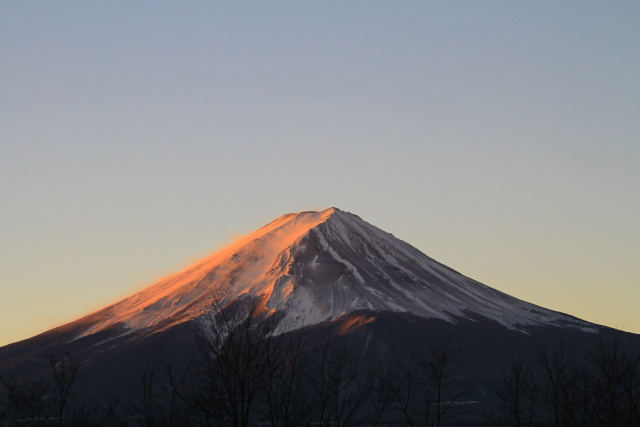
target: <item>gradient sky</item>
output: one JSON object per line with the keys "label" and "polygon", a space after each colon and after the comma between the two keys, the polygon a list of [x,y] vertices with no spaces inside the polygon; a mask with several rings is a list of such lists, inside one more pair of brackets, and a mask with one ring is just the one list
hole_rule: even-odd
{"label": "gradient sky", "polygon": [[432,257],[470,277],[522,299],[599,323],[640,334],[640,1],[481,1],[367,1],[261,2],[143,1],[80,2],[2,1],[0,11],[0,345],[25,338],[88,313],[144,287],[287,212],[338,207],[404,239]]}

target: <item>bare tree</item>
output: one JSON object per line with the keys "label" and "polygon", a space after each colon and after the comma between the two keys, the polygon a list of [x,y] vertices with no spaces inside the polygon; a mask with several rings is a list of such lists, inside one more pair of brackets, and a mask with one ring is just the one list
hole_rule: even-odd
{"label": "bare tree", "polygon": [[501,381],[494,390],[500,402],[499,410],[505,425],[526,426],[530,426],[534,423],[538,409],[537,395],[531,366],[526,361],[525,353],[522,353],[516,356],[511,355],[508,364],[500,369]]}
{"label": "bare tree", "polygon": [[25,373],[17,378],[13,377],[0,379],[5,391],[5,409],[4,418],[12,424],[32,426],[80,426],[97,425],[108,422],[115,423],[115,403],[107,400],[101,404],[85,393],[80,393],[76,386],[81,364],[78,358],[65,351],[59,339],[58,346],[44,353],[43,358],[46,364],[44,369]]}
{"label": "bare tree", "polygon": [[617,339],[607,341],[600,339],[592,349],[590,359],[593,370],[592,376],[595,380],[593,391],[602,397],[598,406],[599,420],[613,426],[640,426],[640,352],[623,348],[621,342]]}
{"label": "bare tree", "polygon": [[365,384],[367,384],[369,391],[366,396],[366,400],[363,404],[367,409],[365,418],[360,421],[372,426],[376,426],[380,424],[391,411],[394,399],[393,378],[394,374],[379,361],[377,364],[367,371]]}
{"label": "bare tree", "polygon": [[540,397],[541,408],[545,414],[549,423],[556,426],[560,425],[566,418],[566,412],[568,408],[568,391],[574,386],[575,376],[574,363],[575,365],[575,349],[572,342],[565,337],[561,337],[560,341],[553,352],[547,347],[542,347],[538,349],[538,364],[540,371],[536,387],[537,393]]}
{"label": "bare tree", "polygon": [[313,400],[308,391],[309,387],[305,377],[309,367],[307,356],[308,339],[303,329],[299,329],[294,332],[283,333],[273,337],[272,349],[267,360],[267,382],[265,392],[263,396],[264,404],[268,409],[268,421],[271,425],[288,426],[307,426],[313,423]]}
{"label": "bare tree", "polygon": [[502,370],[501,382],[494,390],[500,402],[498,409],[502,416],[502,423],[508,425],[538,425],[542,424],[558,426],[640,426],[640,353],[629,346],[623,346],[621,341],[600,339],[585,347],[578,347],[563,335],[557,344],[538,348],[535,366],[527,364],[524,354],[511,359],[510,363]]}
{"label": "bare tree", "polygon": [[49,394],[51,390],[49,385],[41,375],[30,372],[22,375],[20,381],[13,377],[0,379],[6,391],[6,419],[13,424],[20,424],[32,427],[36,427],[48,425],[48,418],[50,413],[47,407],[47,403],[45,399]]}
{"label": "bare tree", "polygon": [[354,423],[370,390],[366,377],[360,375],[358,364],[349,350],[345,345],[338,345],[332,342],[324,341],[315,349],[316,357],[311,358],[310,368],[307,374],[307,381],[309,385],[309,393],[311,393],[316,404],[313,412],[316,422],[327,423],[338,426],[350,425]]}
{"label": "bare tree", "polygon": [[209,322],[201,324],[198,332],[200,355],[197,368],[197,376],[200,382],[195,385],[200,394],[194,397],[196,408],[201,414],[201,423],[208,425],[216,425],[223,423],[240,427],[248,426],[261,420],[265,415],[260,413],[258,405],[260,395],[268,385],[268,368],[273,349],[273,339],[279,318],[260,307],[256,300],[241,300],[222,308],[216,307]]}
{"label": "bare tree", "polygon": [[53,379],[53,392],[52,397],[56,421],[55,425],[60,426],[67,420],[72,418],[72,412],[76,408],[74,407],[76,397],[73,392],[80,366],[79,360],[67,352],[62,349],[62,345],[59,341],[57,350],[52,349],[45,354]]}
{"label": "bare tree", "polygon": [[396,356],[394,374],[390,378],[391,383],[390,388],[390,392],[395,409],[399,412],[402,419],[411,426],[415,426],[418,421],[419,415],[415,413],[418,405],[416,403],[424,389],[425,383],[424,375],[421,371],[422,366],[419,362],[418,354],[416,351],[412,351],[407,359],[402,359]]}
{"label": "bare tree", "polygon": [[129,396],[126,406],[126,411],[136,424],[146,426],[162,425],[166,426],[183,425],[188,422],[188,413],[187,392],[191,381],[189,377],[194,355],[187,353],[181,355],[169,350],[162,341],[150,345],[141,350],[138,358],[132,361],[132,370],[129,385]]}
{"label": "bare tree", "polygon": [[456,370],[456,363],[461,352],[460,348],[456,345],[453,334],[442,339],[429,341],[425,339],[421,349],[412,351],[407,361],[397,361],[397,370],[399,374],[392,389],[396,404],[406,423],[412,426],[418,424],[433,426],[440,426],[444,421],[463,408],[462,398],[470,393],[475,379],[462,377]]}
{"label": "bare tree", "polygon": [[433,425],[439,426],[455,408],[460,408],[461,399],[469,393],[476,379],[462,377],[455,370],[455,364],[460,355],[461,350],[456,344],[454,335],[450,334],[446,338],[435,343],[435,345],[427,345],[427,359],[423,361],[428,375],[430,385],[434,390],[435,401],[433,403],[435,407],[434,420]]}

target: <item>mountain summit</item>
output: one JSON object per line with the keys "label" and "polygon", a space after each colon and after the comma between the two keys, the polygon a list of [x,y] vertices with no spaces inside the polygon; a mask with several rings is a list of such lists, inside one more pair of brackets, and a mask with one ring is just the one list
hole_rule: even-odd
{"label": "mountain summit", "polygon": [[360,310],[383,312],[407,312],[425,318],[436,318],[451,322],[461,319],[494,321],[509,329],[525,331],[528,326],[556,326],[589,331],[593,325],[570,316],[527,303],[477,282],[432,259],[407,243],[351,214],[334,207],[318,212],[312,211],[287,214],[184,270],[163,280],[132,296],[75,322],[78,339],[111,328],[120,328],[119,336],[137,332],[156,332],[210,313],[212,306],[220,307],[242,298],[258,299],[262,309],[284,313],[283,322],[293,325],[315,325]]}

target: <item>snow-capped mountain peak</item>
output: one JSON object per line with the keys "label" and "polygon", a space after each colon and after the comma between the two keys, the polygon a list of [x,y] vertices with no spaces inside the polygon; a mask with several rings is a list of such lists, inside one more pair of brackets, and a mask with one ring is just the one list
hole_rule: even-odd
{"label": "snow-capped mountain peak", "polygon": [[134,295],[80,320],[84,327],[81,337],[115,326],[125,326],[125,333],[141,330],[161,330],[209,313],[212,305],[221,306],[242,297],[248,296],[258,298],[265,309],[284,312],[283,323],[313,325],[358,310],[409,312],[422,317],[438,318],[454,322],[458,318],[476,319],[480,317],[498,322],[508,328],[522,330],[529,325],[550,325],[586,329],[590,327],[589,323],[521,301],[464,276],[430,258],[415,248],[350,213],[332,207],[322,211],[287,214],[182,271],[163,280]]}

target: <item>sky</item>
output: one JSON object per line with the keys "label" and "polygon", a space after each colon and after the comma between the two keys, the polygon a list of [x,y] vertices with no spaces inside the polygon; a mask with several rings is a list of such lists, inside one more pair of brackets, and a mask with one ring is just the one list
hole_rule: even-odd
{"label": "sky", "polygon": [[521,299],[608,326],[640,334],[640,18],[640,1],[563,1],[364,1],[220,2],[216,1],[0,2],[0,345],[24,339],[72,320],[136,292],[286,213],[335,207],[348,211],[414,245],[426,254],[468,276]]}

